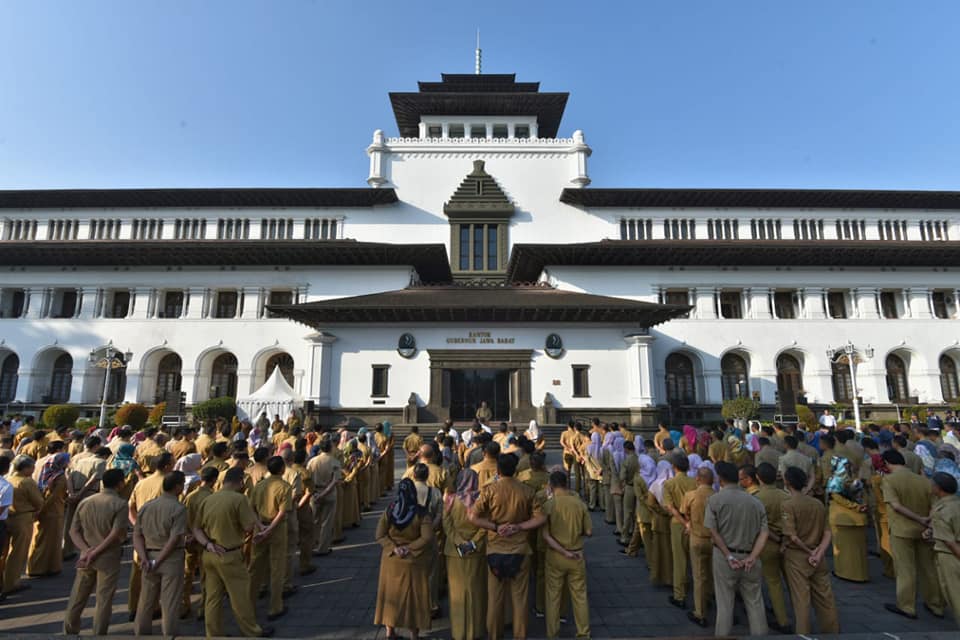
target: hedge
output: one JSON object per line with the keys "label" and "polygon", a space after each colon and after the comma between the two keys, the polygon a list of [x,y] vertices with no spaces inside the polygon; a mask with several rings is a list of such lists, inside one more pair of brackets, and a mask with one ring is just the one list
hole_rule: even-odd
{"label": "hedge", "polygon": [[42,423],[52,430],[61,425],[69,427],[73,427],[79,417],[80,413],[79,407],[75,405],[65,404],[58,404],[47,407],[42,416]]}
{"label": "hedge", "polygon": [[724,418],[731,419],[751,419],[759,416],[759,411],[760,407],[759,402],[747,397],[739,397],[723,401],[721,413]]}
{"label": "hedge", "polygon": [[197,403],[193,405],[192,411],[194,418],[201,420],[221,418],[230,419],[236,415],[236,404],[234,399],[229,397],[220,397]]}
{"label": "hedge", "polygon": [[117,426],[123,426],[128,425],[136,430],[141,429],[147,422],[150,412],[143,404],[135,403],[127,403],[118,408],[114,416],[114,424]]}

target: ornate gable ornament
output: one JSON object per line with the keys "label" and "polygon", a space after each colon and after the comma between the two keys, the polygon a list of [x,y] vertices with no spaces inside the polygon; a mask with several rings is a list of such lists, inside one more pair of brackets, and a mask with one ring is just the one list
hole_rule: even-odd
{"label": "ornate gable ornament", "polygon": [[505,221],[513,215],[514,205],[506,196],[493,177],[485,171],[485,161],[477,159],[473,161],[473,169],[462,182],[449,201],[444,204],[444,213],[452,220],[488,220]]}

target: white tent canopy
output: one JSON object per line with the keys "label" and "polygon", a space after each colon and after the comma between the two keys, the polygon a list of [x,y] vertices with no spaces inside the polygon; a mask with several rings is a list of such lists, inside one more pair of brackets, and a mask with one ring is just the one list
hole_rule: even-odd
{"label": "white tent canopy", "polygon": [[255,421],[265,411],[270,419],[275,415],[279,415],[283,421],[294,408],[302,407],[303,399],[289,385],[277,366],[263,385],[249,396],[238,399],[237,404],[237,413],[240,418]]}

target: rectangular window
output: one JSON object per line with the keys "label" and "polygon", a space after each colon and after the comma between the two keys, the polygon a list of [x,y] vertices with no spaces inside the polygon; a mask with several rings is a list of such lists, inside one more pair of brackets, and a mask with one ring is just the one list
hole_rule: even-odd
{"label": "rectangular window", "polygon": [[130,303],[130,291],[117,290],[112,292],[109,309],[107,309],[108,315],[105,317],[114,318],[125,318],[128,314]]}
{"label": "rectangular window", "polygon": [[0,318],[20,318],[23,314],[26,298],[26,294],[24,289],[5,289],[0,294]]}
{"label": "rectangular window", "polygon": [[232,318],[236,317],[237,312],[238,296],[237,291],[219,291],[217,294],[214,318]]}
{"label": "rectangular window", "polygon": [[178,318],[182,315],[184,300],[184,295],[183,291],[167,291],[164,295],[164,303],[161,318]]}
{"label": "rectangular window", "polygon": [[[269,292],[268,305],[288,305],[293,304],[293,292],[289,290],[272,290]],[[281,317],[279,314],[267,311],[267,317],[274,318]]]}
{"label": "rectangular window", "polygon": [[846,319],[848,316],[846,306],[846,291],[829,291],[827,295],[828,311],[829,317],[835,319]]}
{"label": "rectangular window", "polygon": [[787,291],[776,291],[774,294],[774,305],[776,318],[781,319],[795,319],[797,315],[795,301],[795,292],[791,290]]}
{"label": "rectangular window", "polygon": [[486,126],[481,124],[482,125],[471,125],[470,132],[471,138],[477,138],[481,139],[486,138]]}
{"label": "rectangular window", "polygon": [[453,250],[457,258],[457,270],[463,272],[493,272],[500,271],[501,265],[500,254],[501,234],[502,230],[500,224],[465,224],[456,225],[452,232],[454,245]]}
{"label": "rectangular window", "polygon": [[572,365],[573,383],[573,397],[589,397],[589,388],[588,379],[589,365]]}
{"label": "rectangular window", "polygon": [[460,124],[450,124],[448,130],[448,138],[465,138],[465,130],[464,125]]}
{"label": "rectangular window", "polygon": [[932,304],[934,317],[941,319],[950,319],[950,314],[949,307],[953,302],[952,295],[946,291],[932,291]]}
{"label": "rectangular window", "polygon": [[[689,305],[689,294],[688,290],[685,289],[681,290],[668,290],[663,293],[663,301],[665,304],[678,305]],[[689,318],[689,312],[679,317],[685,318]]]}
{"label": "rectangular window", "polygon": [[51,317],[56,318],[71,318],[75,315],[78,296],[76,290],[61,290],[54,292],[54,303],[51,307],[52,309]]}
{"label": "rectangular window", "polygon": [[892,291],[880,291],[880,300],[881,316],[885,319],[897,319],[899,316],[896,298],[896,292]]}
{"label": "rectangular window", "polygon": [[742,300],[741,290],[735,291],[720,291],[720,309],[721,317],[725,319],[743,319]]}
{"label": "rectangular window", "polygon": [[462,225],[460,229],[459,267],[463,271],[470,271],[470,225]]}
{"label": "rectangular window", "polygon": [[372,397],[388,397],[388,379],[389,365],[372,365]]}
{"label": "rectangular window", "polygon": [[484,263],[484,225],[474,225],[473,250],[474,258],[473,262],[474,270],[482,270]]}
{"label": "rectangular window", "polygon": [[530,137],[530,129],[528,125],[515,125],[514,132],[514,138],[521,138],[525,139]]}
{"label": "rectangular window", "polygon": [[498,269],[498,236],[497,227],[493,225],[487,225],[487,270],[494,271]]}
{"label": "rectangular window", "polygon": [[442,138],[442,126],[438,125],[432,125],[428,127],[428,138]]}
{"label": "rectangular window", "polygon": [[508,128],[506,124],[494,124],[492,129],[493,138],[504,138],[504,139],[508,137]]}

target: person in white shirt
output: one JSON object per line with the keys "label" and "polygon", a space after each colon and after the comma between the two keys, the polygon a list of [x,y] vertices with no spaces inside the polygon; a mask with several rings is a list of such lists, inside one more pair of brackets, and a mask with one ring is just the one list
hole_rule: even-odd
{"label": "person in white shirt", "polygon": [[[13,494],[14,490],[12,484],[5,477],[9,471],[11,463],[11,459],[0,455],[0,550],[5,550],[8,542],[7,523],[8,512],[13,502]],[[0,593],[0,602],[4,601],[4,596]]]}
{"label": "person in white shirt", "polygon": [[944,422],[944,430],[942,438],[945,444],[949,444],[959,449],[960,449],[960,438],[957,433],[957,425],[952,422]]}
{"label": "person in white shirt", "polygon": [[824,409],[823,413],[819,419],[819,423],[823,428],[832,429],[836,428],[837,424],[836,418],[831,414],[829,409]]}

